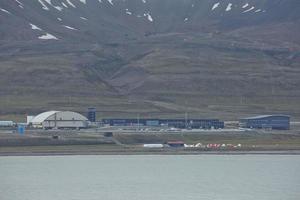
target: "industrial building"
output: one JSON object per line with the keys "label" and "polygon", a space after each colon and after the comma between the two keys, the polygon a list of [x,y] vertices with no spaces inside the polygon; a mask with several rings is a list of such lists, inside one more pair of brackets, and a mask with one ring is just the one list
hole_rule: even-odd
{"label": "industrial building", "polygon": [[224,122],[221,121],[217,119],[177,119],[168,119],[164,120],[161,120],[162,125],[163,124],[167,124],[169,128],[170,127],[179,128],[200,129],[213,129],[211,128],[218,129],[223,129],[224,127]]}
{"label": "industrial building", "polygon": [[262,129],[271,129],[286,130],[290,129],[290,116],[284,115],[262,115],[258,116],[240,119],[240,123],[239,123],[241,128],[245,128]]}
{"label": "industrial building", "polygon": [[221,121],[217,119],[103,119],[102,122],[103,124],[107,124],[111,126],[138,126],[136,125],[145,126],[166,126],[174,128],[178,128],[205,129],[209,129],[213,128],[217,129],[224,128],[224,122]]}
{"label": "industrial building", "polygon": [[88,124],[88,119],[84,116],[78,113],[69,111],[47,111],[49,112],[44,112],[38,115],[31,119],[30,123],[33,127],[40,128],[48,129],[57,128],[57,129],[70,128],[78,129],[82,128],[86,128]]}

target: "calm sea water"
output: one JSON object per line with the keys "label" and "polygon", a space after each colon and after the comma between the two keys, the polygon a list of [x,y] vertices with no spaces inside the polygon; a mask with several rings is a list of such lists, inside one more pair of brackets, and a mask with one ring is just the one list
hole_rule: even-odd
{"label": "calm sea water", "polygon": [[195,200],[251,200],[255,199],[264,200],[300,200],[300,156],[288,156],[246,155],[236,156],[224,155],[220,156],[214,155],[201,155],[199,156],[78,156],[44,157],[0,157],[0,200],[152,200],[156,199],[163,200],[180,200],[184,199]]}

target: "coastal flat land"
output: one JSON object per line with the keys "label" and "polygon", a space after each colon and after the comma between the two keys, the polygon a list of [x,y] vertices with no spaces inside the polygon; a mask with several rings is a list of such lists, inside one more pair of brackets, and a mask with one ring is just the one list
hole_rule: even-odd
{"label": "coastal flat land", "polygon": [[[112,137],[105,137],[103,132],[87,130],[83,131],[49,131],[33,130],[27,131],[24,135],[20,135],[8,130],[2,130],[0,133],[0,156],[21,155],[83,155],[140,154],[244,154],[248,153],[255,154],[259,153],[268,154],[300,154],[300,132],[294,130],[286,131],[212,131],[187,132],[182,131],[178,132],[148,132],[124,131],[114,132]],[[193,145],[200,143],[203,145],[199,147],[179,148],[172,148],[168,147],[160,148],[144,148],[142,144],[163,144],[169,141],[182,141],[186,144]],[[204,147],[208,144],[225,144],[230,146],[222,148],[210,148]],[[239,144],[242,146],[233,148]]]}

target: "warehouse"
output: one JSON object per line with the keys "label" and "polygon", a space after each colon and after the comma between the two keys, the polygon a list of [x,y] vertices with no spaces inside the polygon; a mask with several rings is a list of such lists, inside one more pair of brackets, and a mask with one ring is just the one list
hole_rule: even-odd
{"label": "warehouse", "polygon": [[30,123],[33,127],[40,128],[48,129],[57,128],[57,129],[70,128],[78,129],[82,128],[86,128],[88,124],[88,119],[84,116],[78,113],[69,111],[49,111],[40,114],[34,117],[30,122]]}
{"label": "warehouse", "polygon": [[221,121],[217,119],[177,119],[168,119],[164,120],[160,120],[160,121],[162,124],[166,124],[169,126],[167,127],[180,128],[201,129],[212,129],[212,128],[216,129],[220,129],[224,128],[224,122]]}
{"label": "warehouse", "polygon": [[107,124],[111,126],[134,126],[138,125],[145,126],[152,126],[152,127],[165,125],[169,127],[175,128],[179,128],[184,129],[184,128],[199,129],[209,129],[213,128],[217,129],[224,128],[224,122],[221,121],[217,119],[104,119],[102,120],[103,124]]}
{"label": "warehouse", "polygon": [[103,124],[107,124],[111,126],[134,126],[138,125],[145,126],[160,126],[161,124],[161,120],[157,119],[103,119],[102,122]]}
{"label": "warehouse", "polygon": [[290,116],[284,115],[262,115],[258,116],[240,119],[240,127],[243,128],[265,129],[271,129],[286,130],[290,129]]}

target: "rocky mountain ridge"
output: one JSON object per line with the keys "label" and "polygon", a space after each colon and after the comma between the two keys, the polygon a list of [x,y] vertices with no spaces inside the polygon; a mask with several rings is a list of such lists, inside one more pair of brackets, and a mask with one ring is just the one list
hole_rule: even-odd
{"label": "rocky mountain ridge", "polygon": [[235,118],[239,116],[260,113],[282,113],[300,116],[299,100],[300,50],[300,1],[295,0],[81,0],[2,0],[0,4],[0,73],[1,115],[35,113],[50,109],[67,109],[84,111],[86,107],[94,105],[105,115],[113,116],[120,112],[127,116],[140,112],[150,116],[175,115],[188,111],[194,116]]}

